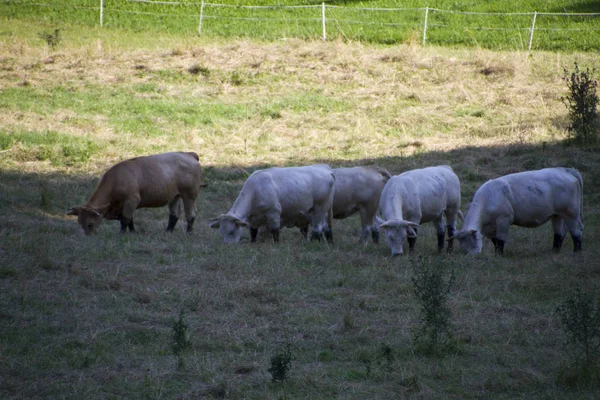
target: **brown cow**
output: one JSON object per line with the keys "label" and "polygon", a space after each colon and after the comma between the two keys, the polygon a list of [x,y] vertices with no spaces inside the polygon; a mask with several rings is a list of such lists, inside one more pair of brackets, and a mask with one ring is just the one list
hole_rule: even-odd
{"label": "brown cow", "polygon": [[120,162],[112,167],[105,173],[91,197],[85,205],[72,208],[66,214],[78,216],[78,223],[85,234],[90,234],[95,232],[103,219],[119,219],[121,224],[121,234],[129,228],[130,232],[134,232],[133,214],[136,209],[140,208],[169,206],[169,219],[167,231],[172,232],[178,220],[178,202],[182,200],[187,223],[187,232],[191,232],[195,217],[195,200],[204,184],[198,155],[193,152],[172,152],[135,158]]}

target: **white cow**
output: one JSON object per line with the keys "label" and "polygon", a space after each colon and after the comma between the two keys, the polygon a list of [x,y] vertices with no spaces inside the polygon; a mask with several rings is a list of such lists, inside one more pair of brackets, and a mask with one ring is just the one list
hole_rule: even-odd
{"label": "white cow", "polygon": [[568,228],[574,243],[574,251],[580,251],[582,247],[582,193],[583,185],[582,178],[577,170],[569,168],[549,168],[540,170],[515,173],[487,181],[476,192],[464,220],[462,229],[456,235],[462,249],[471,254],[480,253],[482,249],[482,235],[491,239],[497,251],[502,254],[510,225],[525,227],[538,227],[551,219],[554,232],[553,250],[559,252]]}
{"label": "white cow", "polygon": [[366,167],[358,166],[350,168],[337,168],[333,170],[334,175],[336,179],[334,200],[333,205],[333,218],[338,219],[344,219],[358,212],[361,220],[361,232],[360,243],[365,242],[371,233],[373,242],[378,243],[379,239],[379,231],[375,219],[382,191],[386,183],[391,177],[390,173],[385,169],[377,167]]}
{"label": "white cow", "polygon": [[[455,232],[457,217],[462,215],[460,211],[461,196],[459,179],[450,166],[436,166],[422,169],[411,170],[392,177],[386,184],[381,195],[379,207],[379,228],[385,230],[385,237],[393,256],[403,254],[403,245],[408,235],[409,248],[413,251],[416,241],[417,232],[416,228],[422,223],[433,221],[436,228],[438,240],[438,250],[444,250],[444,237],[446,230],[444,223],[444,213],[446,213],[448,237],[452,238]],[[449,238],[448,245],[448,252],[453,251],[453,241]]]}
{"label": "white cow", "polygon": [[255,242],[259,227],[266,224],[269,228],[275,242],[279,241],[280,226],[305,226],[309,221],[312,227],[312,233],[311,240],[320,239],[322,231],[329,243],[333,241],[331,222],[328,218],[331,213],[334,191],[335,178],[330,167],[323,164],[301,167],[273,168],[256,171],[249,176],[235,202],[227,214],[221,215],[211,221],[210,227],[218,228],[226,243],[236,243],[240,241],[243,226],[250,228],[252,242]]}
{"label": "white cow", "polygon": [[[335,191],[332,209],[334,219],[345,219],[358,212],[361,220],[361,232],[360,243],[364,243],[370,234],[374,243],[379,243],[379,230],[375,220],[383,187],[391,175],[386,169],[374,166],[365,167],[361,166],[347,168],[336,168],[332,170],[335,177]],[[303,226],[301,221],[297,221],[302,234],[306,239],[310,220],[306,220]],[[259,228],[258,236],[264,240],[270,234],[265,224]]]}

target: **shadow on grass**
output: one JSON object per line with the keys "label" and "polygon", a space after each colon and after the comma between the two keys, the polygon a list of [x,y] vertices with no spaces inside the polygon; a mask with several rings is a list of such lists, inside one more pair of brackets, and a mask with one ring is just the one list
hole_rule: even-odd
{"label": "shadow on grass", "polygon": [[[393,156],[354,160],[347,159],[325,160],[288,161],[285,166],[327,163],[333,167],[343,167],[359,165],[378,165],[387,169],[394,175],[412,169],[444,164],[450,165],[461,179],[463,203],[463,209],[477,188],[487,180],[511,173],[557,166],[573,167],[579,170],[584,178],[584,204],[588,207],[597,207],[600,176],[600,146],[583,148],[560,143],[516,144],[488,147],[467,147],[444,151],[425,151],[419,142],[407,145],[401,150],[415,153],[409,156]],[[50,218],[74,225],[73,218],[63,214],[72,206],[84,204],[90,196],[101,176],[54,173],[23,173],[16,171],[0,171],[0,225],[0,229],[20,229],[31,220]],[[269,168],[268,164],[244,166],[234,165],[221,167],[205,166],[205,178],[209,186],[201,192],[197,204],[200,216],[197,220],[200,224],[212,216],[227,211],[235,199],[244,181],[256,169]],[[164,211],[156,211],[167,218],[166,207]]]}
{"label": "shadow on grass", "polygon": [[593,0],[587,0],[583,1],[579,1],[566,7],[565,6],[561,7],[555,7],[551,12],[564,13],[600,13],[600,2]]}

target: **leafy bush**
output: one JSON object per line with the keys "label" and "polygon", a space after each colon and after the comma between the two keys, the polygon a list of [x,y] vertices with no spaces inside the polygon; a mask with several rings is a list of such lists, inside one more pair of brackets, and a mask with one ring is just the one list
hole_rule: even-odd
{"label": "leafy bush", "polygon": [[569,131],[573,140],[582,143],[587,143],[597,140],[598,133],[600,129],[597,117],[598,96],[596,90],[598,83],[592,76],[595,71],[588,68],[584,71],[580,70],[576,62],[574,71],[570,72],[566,69],[564,71],[564,79],[568,86],[569,92],[562,100],[569,111],[570,122]]}

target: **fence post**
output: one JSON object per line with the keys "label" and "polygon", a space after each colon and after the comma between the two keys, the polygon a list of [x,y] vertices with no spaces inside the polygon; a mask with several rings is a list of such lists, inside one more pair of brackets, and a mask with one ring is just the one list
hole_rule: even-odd
{"label": "fence post", "polygon": [[325,4],[323,1],[322,6],[322,37],[323,41],[326,41],[326,31],[325,12]]}
{"label": "fence post", "polygon": [[532,20],[532,24],[530,30],[529,42],[528,47],[528,52],[531,50],[533,37],[535,24],[536,20],[537,12],[534,12]]}
{"label": "fence post", "polygon": [[199,20],[198,35],[201,35],[202,31],[203,17],[204,4],[204,0],[202,0],[201,5]]}
{"label": "fence post", "polygon": [[103,27],[103,7],[104,9],[103,3],[104,5],[104,0],[100,0],[100,26]]}
{"label": "fence post", "polygon": [[426,6],[425,11],[424,23],[423,32],[422,45],[425,45],[426,41],[427,28],[428,14],[429,8],[427,7]]}

